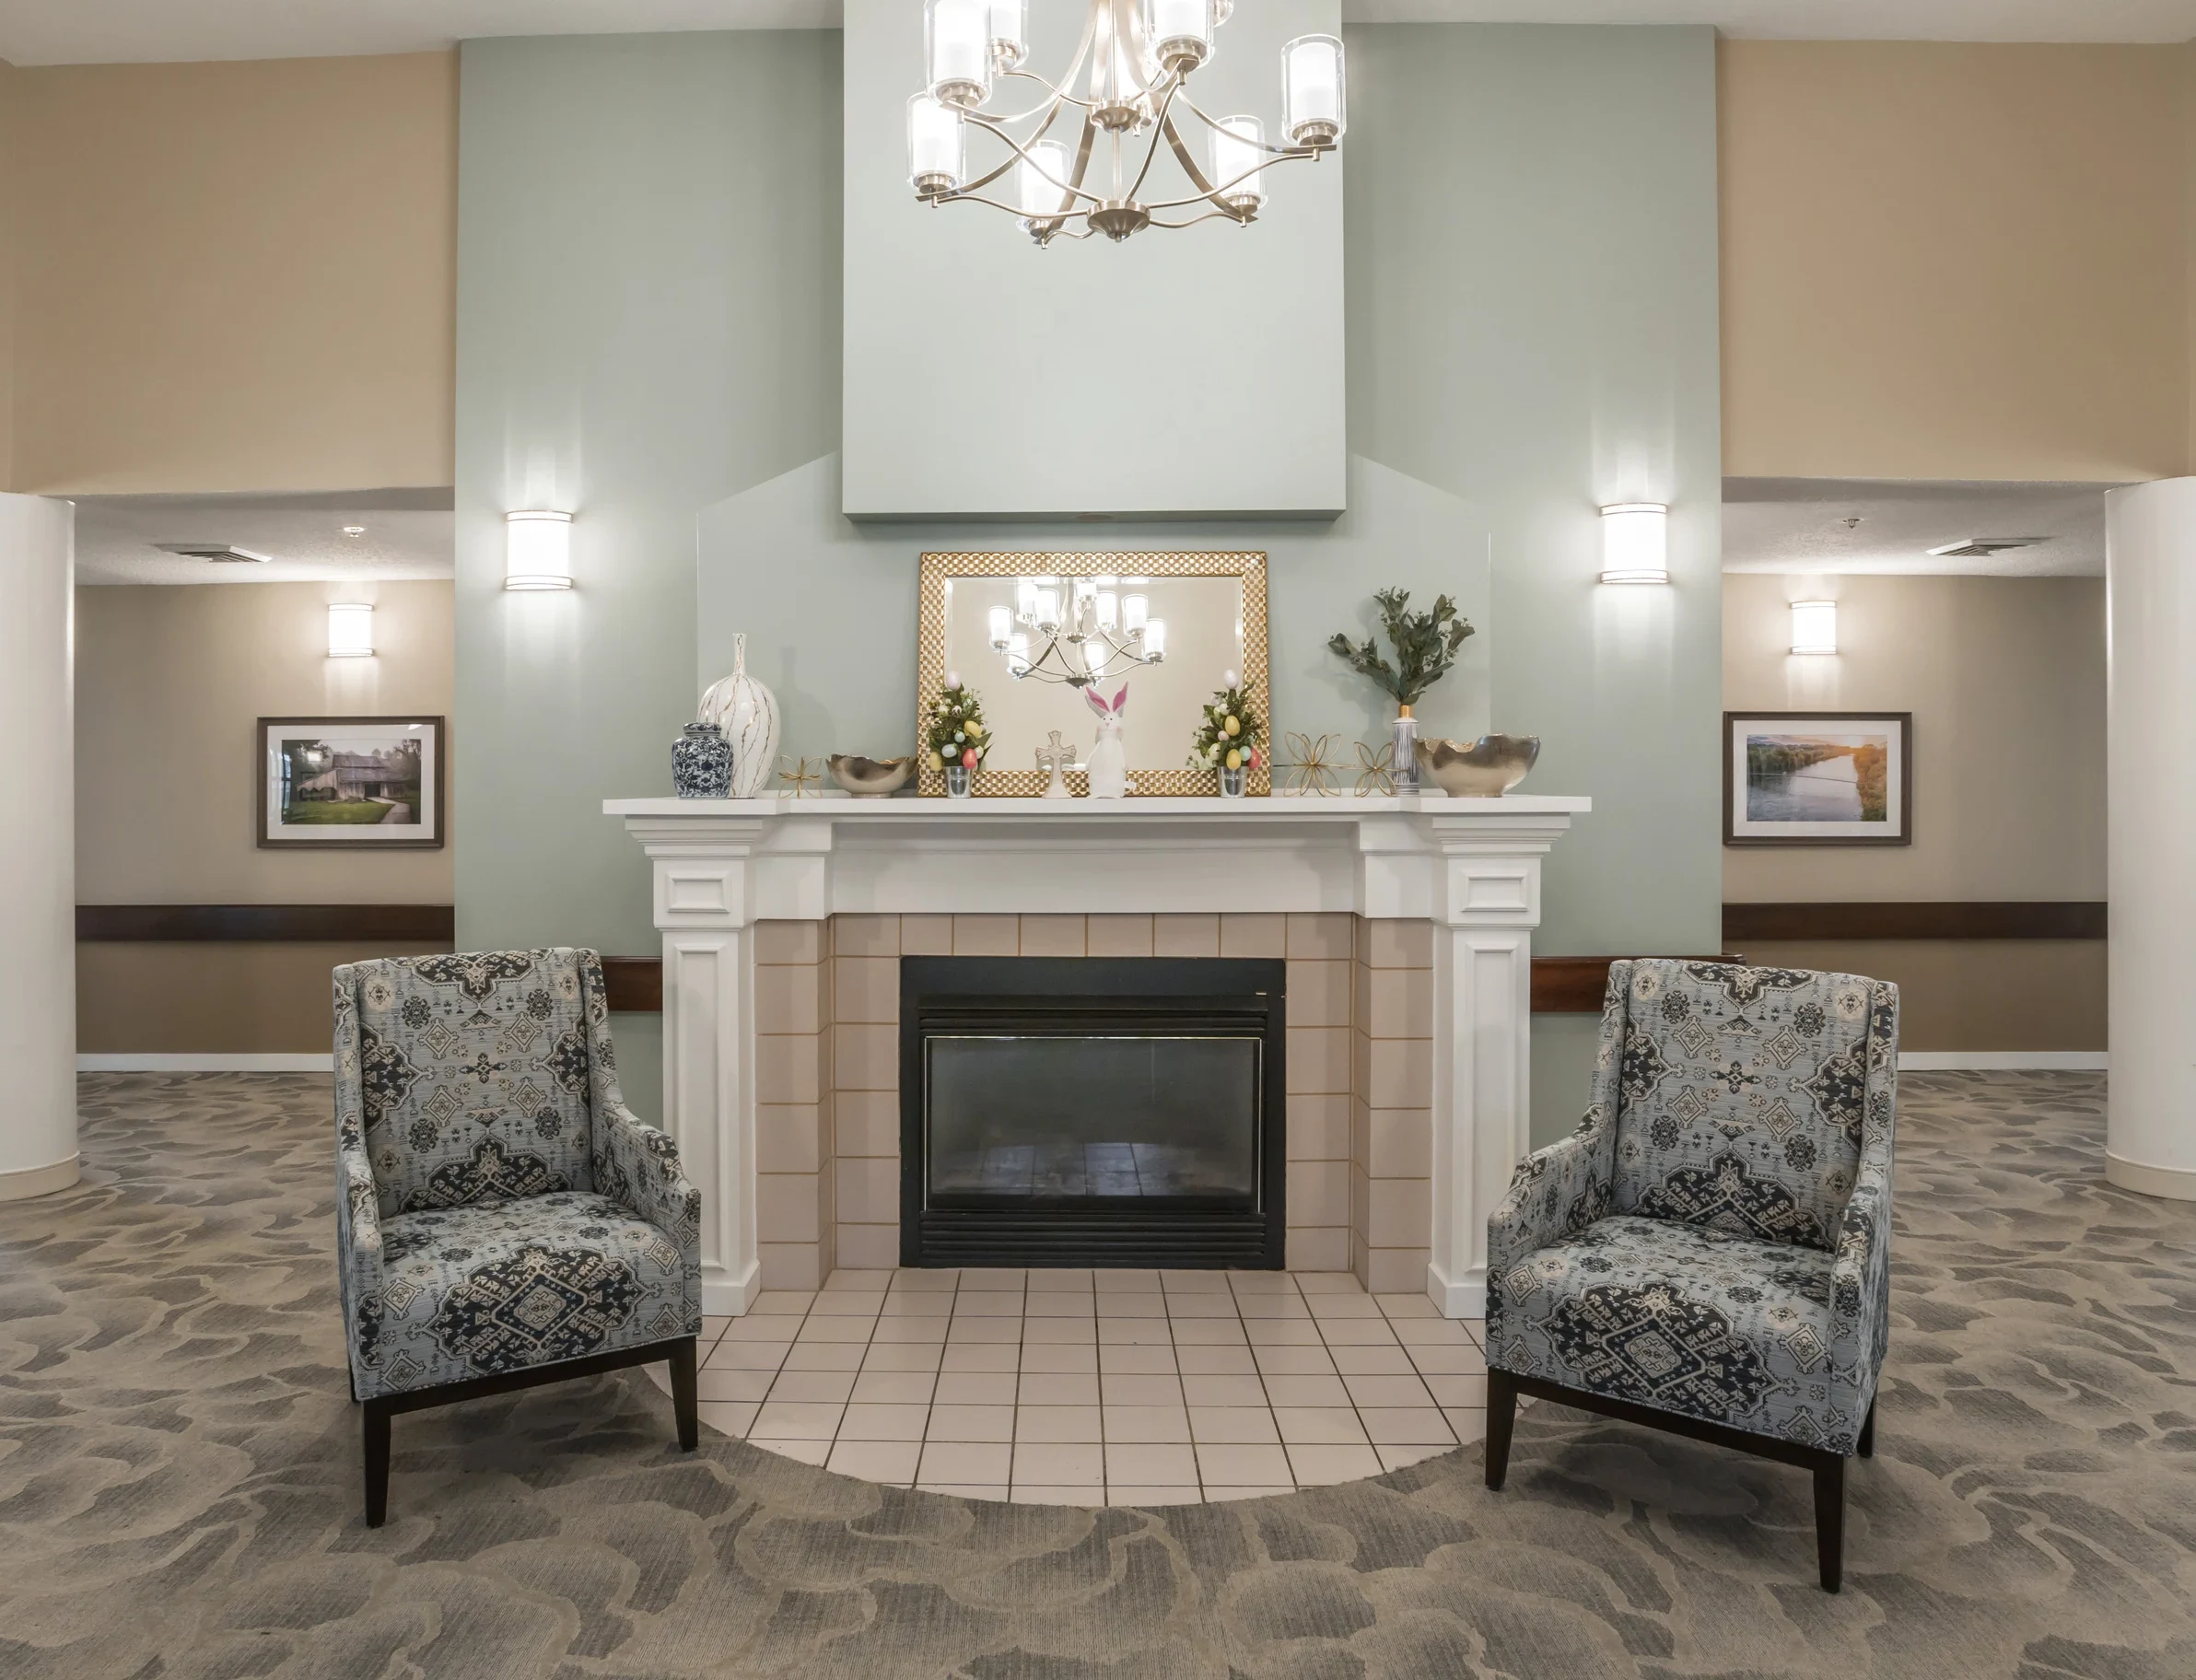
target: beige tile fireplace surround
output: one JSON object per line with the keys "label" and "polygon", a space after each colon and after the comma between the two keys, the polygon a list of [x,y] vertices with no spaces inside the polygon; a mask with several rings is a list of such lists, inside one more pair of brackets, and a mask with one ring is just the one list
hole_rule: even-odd
{"label": "beige tile fireplace surround", "polygon": [[910,955],[1233,958],[1286,963],[1285,1262],[1302,1276],[1349,1274],[1377,1294],[1420,1291],[1450,1320],[1484,1314],[1487,1221],[1528,1147],[1531,940],[1541,917],[1541,860],[1591,801],[1573,796],[1407,796],[894,799],[797,798],[789,794],[742,801],[652,799],[605,801],[649,858],[664,975],[664,1119],[704,1199],[701,1266],[705,1312],[736,1318],[765,1292],[812,1288],[836,1272],[882,1270],[897,1260],[898,962]]}
{"label": "beige tile fireplace surround", "polygon": [[755,929],[757,1237],[764,1289],[814,1290],[838,1268],[892,1268],[900,1263],[899,957],[920,955],[1085,957],[1286,958],[1287,1266],[1293,1272],[1351,1272],[1368,1291],[1422,1291],[1430,1255],[1433,943],[1430,921],[1367,920],[1349,913],[1153,915],[844,915],[815,922],[760,921]]}

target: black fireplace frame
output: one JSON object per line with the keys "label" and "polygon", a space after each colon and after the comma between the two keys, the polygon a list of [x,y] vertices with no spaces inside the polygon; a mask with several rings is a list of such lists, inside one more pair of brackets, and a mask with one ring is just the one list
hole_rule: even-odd
{"label": "black fireplace frame", "polygon": [[[1284,1268],[1286,1237],[1286,963],[1281,959],[906,957],[900,959],[901,1264],[907,1266],[999,1266]],[[999,1027],[1035,1032],[1096,1023],[1256,1037],[1260,1041],[1256,1208],[1249,1211],[1154,1207],[1145,1198],[1066,1197],[1022,1209],[927,1207],[924,1040],[933,1029]]]}

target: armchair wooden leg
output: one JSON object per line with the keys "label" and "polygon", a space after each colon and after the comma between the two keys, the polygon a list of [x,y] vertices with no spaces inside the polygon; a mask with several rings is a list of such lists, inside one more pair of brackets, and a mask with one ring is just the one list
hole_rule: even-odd
{"label": "armchair wooden leg", "polygon": [[1839,1593],[1841,1586],[1846,1459],[1827,1455],[1816,1463],[1813,1471],[1820,1580],[1825,1592]]}
{"label": "armchair wooden leg", "polygon": [[679,1441],[683,1450],[694,1451],[698,1441],[698,1416],[697,1343],[695,1337],[687,1337],[675,1347],[668,1359]]}
{"label": "armchair wooden leg", "polygon": [[1873,1396],[1857,1444],[1858,1455],[1864,1458],[1872,1458],[1874,1453],[1875,1435],[1876,1416],[1876,1401]]}
{"label": "armchair wooden leg", "polygon": [[1517,1393],[1513,1375],[1505,1371],[1490,1369],[1488,1375],[1487,1436],[1485,1445],[1485,1477],[1488,1489],[1500,1491],[1505,1483],[1512,1440]]}
{"label": "armchair wooden leg", "polygon": [[391,1452],[391,1412],[386,1398],[370,1398],[364,1402],[363,1424],[364,1489],[367,1524],[370,1527],[380,1527],[385,1521]]}

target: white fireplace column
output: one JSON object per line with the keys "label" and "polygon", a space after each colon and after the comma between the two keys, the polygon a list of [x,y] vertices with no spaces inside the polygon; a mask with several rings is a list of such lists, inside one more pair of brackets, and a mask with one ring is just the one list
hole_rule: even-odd
{"label": "white fireplace column", "polygon": [[2107,1177],[2123,1189],[2196,1201],[2196,875],[2190,869],[2190,836],[2196,836],[2196,478],[2184,476],[2108,493],[2108,762],[2110,1090],[2107,1126]]}
{"label": "white fireplace column", "polygon": [[0,1067],[7,1070],[8,1101],[0,1111],[0,1202],[65,1189],[78,1179],[76,1068],[73,716],[73,506],[52,498],[0,494],[0,722],[9,743],[12,791],[0,804]]}

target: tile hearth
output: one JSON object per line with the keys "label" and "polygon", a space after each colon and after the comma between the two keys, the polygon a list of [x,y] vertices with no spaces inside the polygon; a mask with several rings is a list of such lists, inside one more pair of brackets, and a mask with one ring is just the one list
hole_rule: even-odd
{"label": "tile hearth", "polygon": [[1064,1504],[1175,1504],[1253,1497],[1377,1476],[1483,1437],[1486,1377],[1478,1322],[1443,1320],[1424,1294],[1368,1296],[1349,1273],[967,1269],[835,1271],[821,1291],[765,1291],[745,1317],[705,1320],[700,1392],[703,1422],[772,1451],[866,1480],[999,1499]]}

